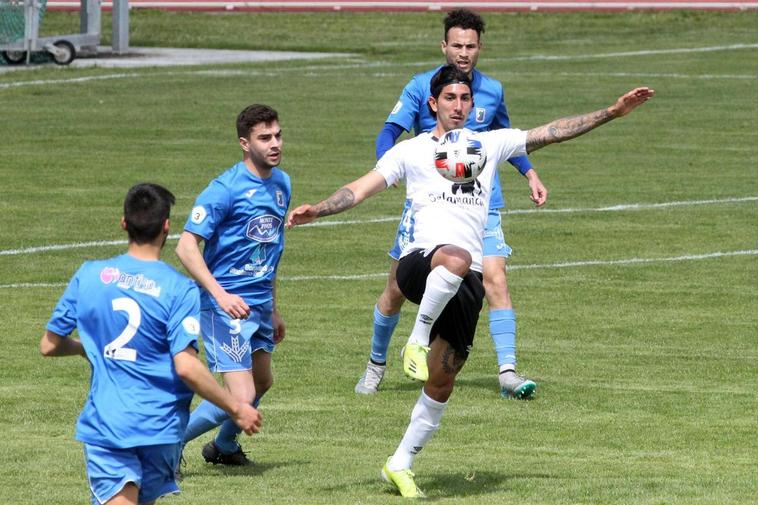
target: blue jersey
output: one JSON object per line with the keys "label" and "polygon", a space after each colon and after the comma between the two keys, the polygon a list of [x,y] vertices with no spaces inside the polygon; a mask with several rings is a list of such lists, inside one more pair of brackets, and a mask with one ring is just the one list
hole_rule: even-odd
{"label": "blue jersey", "polygon": [[[291,188],[289,176],[278,168],[273,168],[271,177],[264,179],[259,178],[250,171],[244,162],[239,162],[211,182],[199,196],[185,225],[185,230],[205,239],[204,260],[213,276],[227,292],[240,296],[250,305],[258,305],[273,300],[273,288],[276,271],[284,246],[283,222],[290,202]],[[217,306],[215,300],[205,290],[201,290],[201,308],[206,309]]]}
{"label": "blue jersey", "polygon": [[86,443],[105,447],[120,448],[179,443],[186,428],[193,393],[177,375],[172,357],[190,346],[196,348],[199,331],[199,293],[195,283],[161,261],[144,261],[125,254],[106,260],[85,262],[74,275],[57,305],[47,326],[48,330],[65,337],[77,329],[92,370],[90,391],[76,428],[76,439]]}
{"label": "blue jersey", "polygon": [[[415,135],[433,130],[436,124],[436,119],[431,113],[428,106],[428,99],[431,93],[430,88],[431,80],[441,66],[427,72],[415,75],[403,90],[399,100],[385,122],[394,123],[408,131],[414,130]],[[474,98],[474,105],[466,122],[466,127],[475,131],[484,131],[511,127],[504,97],[504,91],[500,82],[474,69],[472,73],[472,91]],[[499,209],[505,207],[498,173],[494,179],[490,209]],[[526,156],[519,156],[507,160],[523,174],[533,167]]]}

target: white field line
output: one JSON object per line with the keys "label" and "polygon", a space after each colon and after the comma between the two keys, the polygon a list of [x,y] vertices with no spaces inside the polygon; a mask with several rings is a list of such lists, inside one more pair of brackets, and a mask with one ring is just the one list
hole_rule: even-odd
{"label": "white field line", "polygon": [[[624,204],[593,208],[536,209],[521,209],[502,211],[501,215],[520,215],[531,214],[612,212],[627,211],[637,211],[687,206],[746,203],[758,201],[758,196],[749,196],[720,199],[715,199],[680,201],[645,204]],[[113,240],[111,241],[97,241],[39,246],[15,249],[0,250],[0,256],[7,256],[24,255],[45,252],[83,248],[119,245],[127,245],[127,240]],[[360,225],[376,223],[395,222],[399,220],[399,215],[355,220],[334,220],[320,221],[307,225],[302,226],[299,228],[350,225]],[[178,240],[179,234],[169,235],[168,240]]]}
{"label": "white field line", "polygon": [[[388,62],[365,62],[329,65],[313,65],[289,67],[276,70],[257,71],[233,70],[209,70],[158,72],[129,72],[90,76],[66,79],[43,79],[27,81],[0,83],[0,90],[28,86],[73,84],[93,81],[132,78],[198,75],[213,76],[246,75],[276,76],[286,72],[309,72],[309,75],[316,75],[326,71],[352,69],[363,69],[393,67],[423,67],[436,65],[440,61],[430,61],[399,64]],[[576,60],[670,54],[679,54],[750,49],[758,48],[757,44],[738,44],[689,48],[680,48],[572,55],[533,55],[498,58],[483,58],[482,61],[572,61]],[[616,77],[643,77],[709,79],[754,79],[758,78],[755,74],[720,75],[716,74],[630,73],[611,73],[605,74],[583,73],[560,73],[556,75],[598,75]],[[522,75],[537,75],[527,72]],[[519,75],[519,73],[509,73],[509,75]]]}
{"label": "white field line", "polygon": [[[758,255],[758,250],[753,249],[749,250],[724,251],[695,255],[687,255],[671,257],[651,258],[633,258],[614,260],[592,260],[554,263],[550,264],[536,264],[514,265],[509,266],[508,270],[560,269],[593,266],[622,266],[668,262],[678,262],[704,260],[726,257]],[[283,282],[322,281],[356,281],[383,278],[387,276],[386,272],[376,273],[348,275],[284,276],[278,279]],[[17,283],[13,284],[0,284],[0,289],[8,289],[65,287],[66,283]]]}

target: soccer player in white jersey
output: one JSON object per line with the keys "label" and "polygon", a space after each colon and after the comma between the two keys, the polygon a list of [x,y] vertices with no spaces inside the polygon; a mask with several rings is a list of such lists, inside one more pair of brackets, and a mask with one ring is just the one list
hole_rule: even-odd
{"label": "soccer player in white jersey", "polygon": [[[488,306],[489,329],[497,359],[500,394],[503,398],[529,399],[533,397],[538,384],[516,372],[516,316],[507,283],[506,262],[512,251],[503,234],[500,211],[505,205],[497,172],[493,180],[493,189],[484,236],[483,280]],[[479,15],[467,9],[458,9],[449,12],[444,19],[444,37],[441,48],[446,60],[468,74],[472,81],[472,92],[478,97],[465,122],[465,127],[476,132],[511,127],[505,100],[505,92],[500,82],[476,69],[481,47],[481,37],[485,29],[485,23]],[[397,284],[396,273],[402,250],[413,233],[413,220],[410,214],[411,201],[407,198],[390,254],[391,264],[386,284],[374,308],[371,350],[365,372],[355,387],[355,393],[372,394],[377,392],[386,370],[388,348],[405,299]],[[393,146],[403,131],[414,131],[415,135],[435,129],[436,119],[427,106],[431,79],[442,65],[431,70],[415,75],[405,87],[376,140],[376,156],[378,160]],[[536,172],[527,156],[514,156],[507,161],[523,175]],[[535,202],[539,206],[546,202],[547,190],[543,187],[537,189],[542,196]],[[411,347],[409,352],[404,354],[404,361],[410,364],[413,351],[422,352],[427,351]]]}
{"label": "soccer player in white jersey", "polygon": [[[416,485],[411,467],[414,458],[438,428],[457,375],[466,361],[471,346],[484,294],[482,283],[482,240],[494,174],[500,162],[515,155],[523,155],[550,144],[577,137],[611,120],[625,115],[652,97],[653,91],[647,88],[637,88],[620,97],[612,106],[591,113],[558,120],[528,131],[501,129],[477,134],[487,156],[487,162],[478,179],[469,184],[466,192],[453,191],[454,184],[441,177],[435,170],[434,155],[437,139],[445,132],[463,126],[474,101],[469,77],[453,65],[445,65],[432,79],[428,105],[437,117],[436,127],[431,131],[397,144],[377,164],[374,170],[337,190],[333,195],[315,205],[305,204],[293,210],[287,218],[287,227],[308,223],[318,218],[347,210],[398,181],[405,180],[408,196],[413,202],[415,233],[402,255],[397,274],[398,284],[404,295],[419,306],[412,337],[421,342],[431,340],[428,362],[428,377],[411,415],[411,420],[397,449],[382,468],[382,477],[394,485],[404,497],[414,498],[424,496]],[[530,187],[535,190],[534,181],[530,181]]]}
{"label": "soccer player in white jersey", "polygon": [[[289,176],[278,167],[282,154],[282,132],[276,111],[267,105],[254,104],[244,109],[237,117],[238,140],[244,158],[212,181],[198,197],[179,239],[176,251],[183,265],[201,286],[201,330],[209,369],[221,373],[225,386],[236,399],[257,405],[272,384],[271,353],[285,335],[285,326],[276,306],[276,272],[284,247],[283,223],[290,200],[291,188]],[[243,466],[252,464],[235,439],[239,431],[224,412],[209,402],[203,402],[192,412],[185,437],[185,443],[221,424],[217,437],[202,448],[202,456],[209,463]],[[200,251],[200,242],[205,242],[204,251]]]}
{"label": "soccer player in white jersey", "polygon": [[[160,254],[169,232],[169,213],[175,197],[162,186],[147,183],[134,186],[126,195],[121,225],[129,237],[128,253],[105,260],[85,262],[74,275],[54,311],[39,345],[44,356],[82,355],[91,363],[91,389],[76,426],[76,439],[84,443],[87,475],[94,505],[153,504],[158,497],[179,492],[173,473],[178,463],[193,390],[228,413],[249,434],[259,431],[261,419],[257,411],[246,402],[238,401],[218,385],[211,373],[197,357],[197,341],[199,333],[199,292],[194,283],[160,260]],[[77,328],[80,339],[69,336]]]}

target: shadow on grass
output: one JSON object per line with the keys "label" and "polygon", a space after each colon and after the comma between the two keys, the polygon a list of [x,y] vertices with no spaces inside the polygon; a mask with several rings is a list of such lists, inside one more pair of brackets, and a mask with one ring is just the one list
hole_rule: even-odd
{"label": "shadow on grass", "polygon": [[271,470],[289,467],[306,465],[312,463],[307,461],[290,460],[284,461],[275,461],[255,462],[253,465],[244,467],[237,466],[215,465],[207,464],[194,471],[186,470],[182,470],[183,479],[190,478],[201,475],[206,476],[210,475],[212,476],[221,475],[229,477],[240,476],[260,476]]}
{"label": "shadow on grass", "polygon": [[[508,492],[508,480],[529,478],[549,479],[553,476],[546,474],[508,474],[500,472],[486,471],[478,471],[467,474],[460,472],[453,472],[417,475],[416,480],[417,484],[427,495],[427,502],[452,497],[468,497]],[[360,479],[320,488],[320,491],[332,493],[337,492],[349,492],[355,489],[375,489],[384,496],[400,496],[393,486],[378,479]]]}

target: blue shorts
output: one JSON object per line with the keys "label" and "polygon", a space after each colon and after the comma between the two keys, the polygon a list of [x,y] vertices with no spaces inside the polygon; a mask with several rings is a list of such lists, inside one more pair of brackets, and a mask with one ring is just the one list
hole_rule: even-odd
{"label": "blue shorts", "polygon": [[[512,252],[512,248],[505,242],[501,224],[501,217],[499,209],[490,209],[488,215],[487,221],[483,238],[483,257],[509,257]],[[400,222],[397,231],[395,240],[391,249],[388,254],[392,259],[399,260],[403,249],[412,239],[413,235],[413,227],[415,223],[412,215],[410,211],[411,201],[406,199]]]}
{"label": "blue shorts", "polygon": [[115,496],[130,482],[134,483],[139,489],[138,503],[149,503],[165,495],[179,493],[179,488],[175,480],[175,471],[180,460],[182,443],[138,447],[125,449],[109,448],[84,443],[84,447],[87,476],[92,495],[92,505],[104,504]]}
{"label": "blue shorts", "polygon": [[506,258],[511,255],[512,249],[505,241],[501,223],[501,217],[499,209],[490,209],[488,215],[487,221],[483,238],[483,257],[502,257]]}
{"label": "blue shorts", "polygon": [[272,313],[274,304],[270,301],[263,304],[251,306],[251,312],[248,318],[243,320],[233,319],[221,309],[205,309],[201,311],[201,332],[209,369],[214,372],[226,372],[252,370],[252,353],[260,349],[270,353],[274,350]]}

